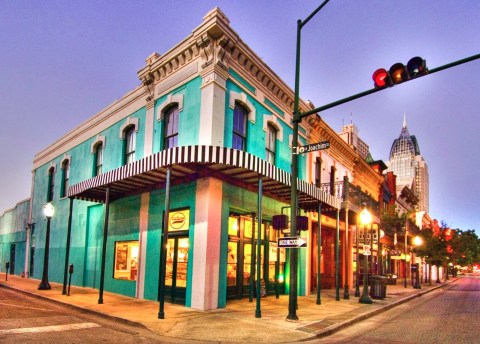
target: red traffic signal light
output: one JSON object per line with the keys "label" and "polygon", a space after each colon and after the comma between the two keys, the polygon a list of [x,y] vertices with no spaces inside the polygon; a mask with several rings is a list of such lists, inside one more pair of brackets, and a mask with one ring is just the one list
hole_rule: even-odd
{"label": "red traffic signal light", "polygon": [[382,68],[375,71],[372,77],[373,78],[375,87],[381,87],[390,86],[391,82],[390,83],[390,78],[388,72],[383,68]]}
{"label": "red traffic signal light", "polygon": [[396,63],[390,67],[388,72],[383,68],[376,70],[372,76],[374,83],[375,88],[388,87],[425,75],[428,73],[425,60],[418,56],[409,60],[406,67],[403,63]]}

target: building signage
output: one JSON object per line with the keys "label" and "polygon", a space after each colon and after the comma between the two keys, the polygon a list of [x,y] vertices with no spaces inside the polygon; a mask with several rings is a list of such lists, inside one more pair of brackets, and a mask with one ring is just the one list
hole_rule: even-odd
{"label": "building signage", "polygon": [[294,154],[301,154],[315,151],[322,150],[326,149],[330,147],[330,141],[323,141],[321,142],[320,142],[303,146],[294,147]]}
{"label": "building signage", "polygon": [[184,209],[182,210],[175,210],[170,212],[169,215],[169,231],[177,231],[188,230],[189,228],[189,209]]}
{"label": "building signage", "polygon": [[278,247],[283,248],[292,248],[307,247],[307,243],[305,239],[300,237],[285,237],[283,238],[278,238]]}

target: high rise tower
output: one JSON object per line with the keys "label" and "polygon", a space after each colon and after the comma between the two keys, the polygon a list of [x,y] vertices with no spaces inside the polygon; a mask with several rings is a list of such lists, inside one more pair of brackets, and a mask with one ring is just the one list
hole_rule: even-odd
{"label": "high rise tower", "polygon": [[419,200],[417,208],[417,211],[429,211],[429,180],[428,167],[425,159],[421,156],[419,146],[416,137],[410,134],[407,128],[406,117],[404,116],[403,126],[399,137],[393,141],[390,153],[390,160],[388,164],[389,168],[388,171],[392,171],[397,177],[397,191],[399,194],[406,185],[412,190]]}

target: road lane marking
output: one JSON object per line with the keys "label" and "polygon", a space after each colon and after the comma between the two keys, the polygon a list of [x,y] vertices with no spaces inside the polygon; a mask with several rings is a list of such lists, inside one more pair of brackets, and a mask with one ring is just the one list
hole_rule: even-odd
{"label": "road lane marking", "polygon": [[11,307],[24,308],[32,310],[48,311],[52,311],[51,310],[42,308],[39,308],[27,306],[18,305],[6,303],[0,303],[0,305],[7,306]]}
{"label": "road lane marking", "polygon": [[72,330],[85,329],[89,328],[100,327],[100,325],[93,323],[79,323],[75,324],[59,325],[51,326],[35,327],[4,330],[0,330],[0,335],[5,334],[15,334],[30,333],[53,332],[58,332]]}

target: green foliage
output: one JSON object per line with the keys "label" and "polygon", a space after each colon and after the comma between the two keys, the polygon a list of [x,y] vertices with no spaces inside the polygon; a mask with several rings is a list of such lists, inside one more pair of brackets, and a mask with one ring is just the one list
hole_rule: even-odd
{"label": "green foliage", "polygon": [[414,252],[419,256],[424,257],[428,264],[439,266],[446,262],[448,256],[447,251],[447,244],[442,234],[438,236],[434,235],[433,231],[429,229],[423,229],[421,235],[424,244],[418,247],[414,248]]}
{"label": "green foliage", "polygon": [[480,261],[480,240],[476,234],[474,230],[469,230],[463,231],[458,229],[454,231],[452,239],[448,242],[451,246],[452,250],[451,255],[452,261],[456,264],[463,266],[471,265],[475,263]]}

